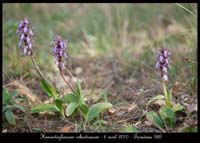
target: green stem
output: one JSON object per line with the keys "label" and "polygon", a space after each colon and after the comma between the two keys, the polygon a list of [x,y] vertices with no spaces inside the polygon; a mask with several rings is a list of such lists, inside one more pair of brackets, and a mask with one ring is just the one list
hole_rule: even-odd
{"label": "green stem", "polygon": [[84,123],[83,127],[85,132],[86,130],[87,120],[85,118],[83,123]]}
{"label": "green stem", "polygon": [[36,69],[41,78],[45,80],[45,79],[37,64],[35,60],[34,56],[31,56],[31,58],[32,62]]}
{"label": "green stem", "polygon": [[167,92],[164,80],[162,83],[163,93],[166,98],[167,98]]}
{"label": "green stem", "polygon": [[71,78],[73,78],[73,74],[70,72],[71,71],[66,68],[65,70],[67,71],[68,75],[70,75]]}
{"label": "green stem", "polygon": [[166,88],[164,80],[162,83],[163,93],[165,97],[166,102],[166,106],[171,107],[171,102],[169,98],[168,97],[167,89]]}
{"label": "green stem", "polygon": [[72,86],[65,78],[62,70],[60,70],[60,74],[64,81],[73,93],[76,95],[76,93]]}
{"label": "green stem", "polygon": [[65,116],[63,108],[62,108],[61,112],[60,110],[61,119],[65,119]]}

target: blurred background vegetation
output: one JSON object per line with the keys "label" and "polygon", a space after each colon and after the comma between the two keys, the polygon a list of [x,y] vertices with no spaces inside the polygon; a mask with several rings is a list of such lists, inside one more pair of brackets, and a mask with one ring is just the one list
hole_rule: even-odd
{"label": "blurred background vegetation", "polygon": [[[96,125],[91,127],[91,131],[101,131],[105,132],[116,131],[122,131],[121,126],[118,121],[125,121],[125,125],[128,124],[127,120],[138,115],[142,115],[145,107],[150,98],[162,93],[160,72],[155,70],[156,58],[156,54],[159,48],[164,47],[168,48],[172,55],[170,58],[171,67],[168,72],[169,81],[167,84],[167,90],[173,89],[173,95],[175,102],[187,105],[186,112],[197,104],[197,4],[177,4],[173,3],[167,4],[68,4],[64,3],[54,4],[37,3],[31,4],[9,4],[3,3],[3,10],[3,86],[16,80],[20,80],[24,85],[28,85],[28,89],[43,100],[47,98],[40,88],[37,78],[39,78],[33,66],[29,57],[20,57],[20,48],[17,48],[18,42],[18,37],[16,33],[19,21],[25,17],[29,18],[34,34],[33,41],[33,50],[35,54],[36,60],[42,72],[46,75],[51,74],[51,81],[62,86],[62,82],[59,78],[58,71],[54,63],[54,58],[51,54],[53,39],[55,35],[60,35],[67,43],[69,57],[66,62],[72,73],[77,77],[80,75],[84,84],[89,86],[83,86],[85,94],[97,89],[97,93],[93,93],[89,99],[93,97],[99,99],[111,102],[116,109],[116,113],[109,117],[110,126],[100,129]],[[189,113],[184,120],[189,128],[197,125],[197,116]],[[51,126],[43,123],[39,116],[37,123],[41,123],[41,125],[36,125],[34,116],[26,121],[34,121],[30,124],[33,128],[37,127],[51,130]],[[136,120],[141,131],[156,131],[149,128],[143,117]],[[80,119],[76,120],[67,118],[72,121],[76,131],[81,131],[82,127]],[[54,128],[63,127],[64,123],[55,118]],[[24,120],[22,126],[19,126],[17,131],[25,130]],[[135,106],[128,112],[123,112],[129,110],[133,103]],[[184,129],[176,129],[173,131],[184,131]],[[185,125],[179,124],[177,128]],[[11,131],[16,129],[11,126]]]}
{"label": "blurred background vegetation", "polygon": [[33,48],[39,65],[43,72],[53,72],[55,69],[53,65],[53,58],[51,55],[52,42],[54,35],[58,34],[68,41],[68,50],[71,58],[81,56],[87,58],[102,58],[113,57],[120,60],[120,62],[127,66],[125,70],[138,70],[145,67],[149,77],[158,81],[160,78],[159,74],[155,74],[155,60],[156,50],[161,47],[167,47],[172,52],[171,67],[169,74],[170,81],[173,83],[177,81],[184,83],[190,82],[192,87],[196,83],[197,75],[196,69],[197,55],[197,4],[110,4],[36,4],[25,4],[3,4],[3,82],[5,83],[24,75],[35,76],[30,74],[32,67],[30,59],[26,57],[24,58],[20,57],[20,49],[17,48],[18,39],[16,33],[18,22],[24,17],[28,17],[33,28],[34,35],[33,42]]}

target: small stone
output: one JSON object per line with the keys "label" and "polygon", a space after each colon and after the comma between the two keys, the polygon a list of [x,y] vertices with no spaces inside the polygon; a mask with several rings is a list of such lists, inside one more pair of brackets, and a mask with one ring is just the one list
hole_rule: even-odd
{"label": "small stone", "polygon": [[72,77],[71,81],[72,79],[72,82],[76,83],[78,80],[76,77]]}
{"label": "small stone", "polygon": [[5,129],[1,132],[3,133],[7,133],[7,129]]}
{"label": "small stone", "polygon": [[116,112],[116,109],[112,108],[109,108],[108,111],[108,113],[113,114]]}
{"label": "small stone", "polygon": [[151,126],[153,124],[149,121],[145,121],[144,124],[147,126]]}
{"label": "small stone", "polygon": [[75,70],[75,74],[78,75],[82,73],[83,71],[84,70],[80,67],[77,67]]}

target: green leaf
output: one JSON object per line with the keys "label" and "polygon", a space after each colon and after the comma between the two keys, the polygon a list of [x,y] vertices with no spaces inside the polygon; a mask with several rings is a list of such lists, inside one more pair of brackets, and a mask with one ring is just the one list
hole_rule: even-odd
{"label": "green leaf", "polygon": [[8,104],[9,100],[9,97],[8,92],[6,88],[3,88],[3,105]]}
{"label": "green leaf", "polygon": [[44,131],[40,128],[33,128],[33,132],[36,133],[42,133]]}
{"label": "green leaf", "polygon": [[5,112],[5,117],[9,124],[14,125],[16,124],[15,117],[15,116],[12,111],[8,110]]}
{"label": "green leaf", "polygon": [[181,111],[185,108],[183,106],[178,103],[174,105],[173,106],[172,108],[173,112]]}
{"label": "green leaf", "polygon": [[43,90],[49,97],[58,98],[57,93],[54,87],[48,83],[48,82],[43,79],[41,79],[40,82],[40,84]]}
{"label": "green leaf", "polygon": [[79,104],[86,105],[84,99],[82,92],[82,87],[81,89],[80,81],[78,79],[77,86],[77,93]]}
{"label": "green leaf", "polygon": [[163,127],[163,123],[161,119],[158,114],[152,111],[151,111],[147,113],[147,119],[155,125],[156,127],[161,128]]}
{"label": "green leaf", "polygon": [[147,102],[146,109],[148,108],[149,104],[156,101],[157,100],[164,100],[166,98],[162,95],[158,95],[152,98]]}
{"label": "green leaf", "polygon": [[16,109],[16,108],[22,111],[23,112],[25,112],[25,108],[19,105],[15,104],[14,105],[10,105],[7,107],[11,110]]}
{"label": "green leaf", "polygon": [[111,104],[107,102],[103,102],[95,104],[90,107],[86,117],[86,120],[89,121],[93,120],[94,118],[99,116],[99,113],[103,112],[105,109],[112,107],[112,104]]}
{"label": "green leaf", "polygon": [[72,113],[73,115],[73,113],[76,109],[78,106],[79,105],[75,102],[71,102],[67,107],[66,112],[66,116],[70,116]]}
{"label": "green leaf", "polygon": [[197,127],[187,127],[183,129],[183,132],[193,132],[197,133],[198,131],[197,132]]}
{"label": "green leaf", "polygon": [[108,123],[104,120],[98,120],[96,121],[92,124],[92,125],[96,127],[96,126],[101,125],[106,125]]}
{"label": "green leaf", "polygon": [[40,104],[32,108],[31,113],[37,113],[45,111],[58,112],[60,111],[58,107],[56,105],[52,104]]}
{"label": "green leaf", "polygon": [[151,104],[149,103],[153,102],[157,100],[162,100],[166,98],[162,95],[158,95],[154,97],[149,100],[147,104]]}
{"label": "green leaf", "polygon": [[82,90],[79,79],[77,82],[77,92],[79,95],[82,94]]}
{"label": "green leaf", "polygon": [[103,90],[100,94],[100,98],[104,99],[105,102],[109,101],[108,100],[108,94],[106,90]]}
{"label": "green leaf", "polygon": [[122,132],[126,132],[135,133],[139,132],[139,130],[131,125],[129,125],[127,126],[122,129]]}
{"label": "green leaf", "polygon": [[55,103],[60,112],[61,118],[64,119],[65,117],[65,115],[64,110],[62,104],[63,106],[62,102],[63,103],[61,99],[57,99],[56,98]]}
{"label": "green leaf", "polygon": [[62,101],[68,103],[68,104],[72,102],[74,102],[78,103],[78,100],[75,94],[71,93],[66,95],[62,98]]}
{"label": "green leaf", "polygon": [[181,4],[177,3],[176,4],[176,5],[183,9],[195,17],[197,17],[197,15],[193,12]]}
{"label": "green leaf", "polygon": [[87,114],[89,110],[88,106],[84,105],[79,105],[79,110],[85,119],[86,119]]}
{"label": "green leaf", "polygon": [[59,109],[61,112],[63,109],[62,104],[62,100],[58,99],[55,100],[56,105]]}
{"label": "green leaf", "polygon": [[2,111],[5,112],[8,108],[8,106],[3,106],[3,107]]}
{"label": "green leaf", "polygon": [[17,91],[13,91],[10,95],[13,97],[17,96],[18,95]]}
{"label": "green leaf", "polygon": [[159,113],[162,119],[165,123],[166,125],[172,128],[175,126],[175,121],[176,123],[175,116],[175,115],[172,109],[168,107],[164,107],[160,109]]}
{"label": "green leaf", "polygon": [[73,120],[79,113],[79,111],[77,107],[70,116]]}
{"label": "green leaf", "polygon": [[16,103],[17,102],[21,102],[28,99],[25,99],[28,97],[22,96],[24,97],[15,98]]}

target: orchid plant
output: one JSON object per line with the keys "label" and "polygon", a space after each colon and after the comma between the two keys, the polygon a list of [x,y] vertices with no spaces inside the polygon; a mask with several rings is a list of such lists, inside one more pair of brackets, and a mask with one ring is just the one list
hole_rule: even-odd
{"label": "orchid plant", "polygon": [[[50,104],[44,103],[38,105],[32,108],[31,113],[37,113],[45,111],[57,112],[60,113],[61,118],[63,119],[67,116],[72,116],[80,112],[80,114],[84,117],[85,123],[85,124],[89,121],[91,121],[96,118],[99,117],[99,114],[108,108],[112,107],[112,104],[111,104],[107,102],[102,102],[94,104],[90,106],[85,103],[80,81],[77,82],[77,89],[75,90],[71,83],[67,80],[65,78],[64,73],[65,69],[68,73],[68,74],[72,75],[70,71],[66,68],[65,62],[68,56],[67,55],[67,46],[64,40],[59,36],[55,36],[52,51],[52,55],[53,55],[55,59],[55,63],[57,66],[61,76],[71,91],[72,92],[62,97],[59,94],[56,89],[43,75],[36,62],[33,55],[34,55],[31,41],[33,34],[33,32],[31,28],[29,20],[25,18],[19,22],[18,29],[16,33],[19,37],[19,42],[18,44],[21,49],[21,55],[23,56],[27,56],[31,57],[32,61],[32,62],[41,78],[40,83],[43,90],[49,98],[53,98],[54,103]],[[65,109],[65,105],[67,105],[67,108]]]}
{"label": "orchid plant", "polygon": [[[159,95],[152,98],[147,104],[146,109],[147,115],[147,119],[151,121],[154,125],[160,129],[161,131],[166,132],[163,128],[165,126],[167,130],[168,127],[173,128],[175,125],[176,121],[175,114],[177,111],[181,111],[184,109],[183,106],[178,103],[176,104],[173,102],[172,89],[168,92],[166,86],[166,84],[168,80],[168,76],[167,74],[170,67],[169,60],[169,58],[171,54],[166,48],[160,48],[157,55],[156,60],[156,64],[155,68],[160,70],[162,83],[162,87],[163,95]],[[148,108],[148,106],[152,103],[156,101],[157,100],[164,100],[165,102],[164,106],[160,108],[159,112],[159,116],[156,112],[153,111],[147,112]]]}
{"label": "orchid plant", "polygon": [[168,94],[167,92],[165,83],[168,81],[168,77],[167,72],[168,72],[168,68],[170,68],[169,60],[169,56],[172,54],[165,48],[161,48],[160,50],[159,48],[159,53],[157,54],[157,58],[156,69],[159,69],[161,73],[162,83],[163,93],[165,97],[166,101],[166,105],[170,107],[172,104],[172,98],[171,94]]}

